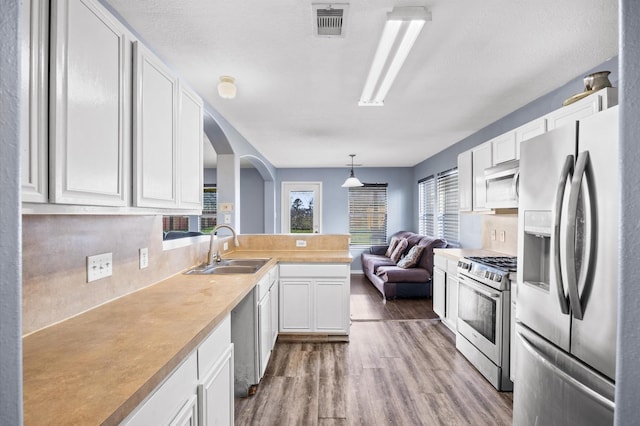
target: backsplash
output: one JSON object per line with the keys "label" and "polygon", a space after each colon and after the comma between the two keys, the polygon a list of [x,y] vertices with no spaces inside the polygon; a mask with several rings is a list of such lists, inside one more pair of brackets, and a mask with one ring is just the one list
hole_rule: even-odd
{"label": "backsplash", "polygon": [[[23,335],[27,334],[56,323],[117,298],[148,286],[175,274],[190,266],[205,260],[209,242],[163,251],[162,243],[162,216],[103,216],[23,215],[23,303]],[[86,256],[113,252],[113,276],[89,283],[86,282]],[[147,247],[149,251],[149,268],[139,269],[139,248]]]}
{"label": "backsplash", "polygon": [[[482,215],[482,248],[499,252],[515,256],[517,255],[518,214],[509,214],[507,215]],[[504,233],[504,241],[501,241],[501,233]],[[492,234],[492,231],[495,231],[495,240]]]}

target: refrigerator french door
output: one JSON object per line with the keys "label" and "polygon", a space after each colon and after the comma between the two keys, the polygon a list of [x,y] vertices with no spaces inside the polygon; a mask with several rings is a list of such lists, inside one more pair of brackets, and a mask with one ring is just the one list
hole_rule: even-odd
{"label": "refrigerator french door", "polygon": [[[514,404],[514,425],[545,424],[613,424],[613,392],[606,391],[614,389],[617,303],[618,145],[618,108],[614,107],[571,125],[567,125],[521,143],[518,266],[518,288],[516,306],[516,348]],[[595,400],[604,410],[604,418],[591,412]]]}

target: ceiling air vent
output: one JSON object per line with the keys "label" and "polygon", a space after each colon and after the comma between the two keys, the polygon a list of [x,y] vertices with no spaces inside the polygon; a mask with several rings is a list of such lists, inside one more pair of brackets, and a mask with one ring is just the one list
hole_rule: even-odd
{"label": "ceiling air vent", "polygon": [[314,18],[314,35],[318,37],[344,37],[344,32],[346,21],[348,8],[349,4],[328,4],[330,3],[320,4],[312,4],[313,8]]}

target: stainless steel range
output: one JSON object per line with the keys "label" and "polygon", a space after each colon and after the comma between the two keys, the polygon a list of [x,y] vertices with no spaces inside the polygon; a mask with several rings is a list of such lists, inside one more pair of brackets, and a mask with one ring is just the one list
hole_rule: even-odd
{"label": "stainless steel range", "polygon": [[514,385],[509,378],[510,352],[510,308],[511,300],[509,275],[516,271],[517,257],[469,257],[461,259],[458,263],[459,292],[458,297],[458,311],[456,347],[497,390],[504,391],[511,391]]}

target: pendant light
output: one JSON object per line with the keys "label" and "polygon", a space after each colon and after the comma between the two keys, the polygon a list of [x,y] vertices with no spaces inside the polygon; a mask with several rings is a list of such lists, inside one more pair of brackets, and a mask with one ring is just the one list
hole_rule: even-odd
{"label": "pendant light", "polygon": [[350,188],[353,187],[361,187],[365,185],[354,175],[354,171],[353,167],[354,167],[353,161],[354,161],[355,154],[350,154],[351,160],[351,166],[350,177],[348,177],[342,185],[342,187]]}

